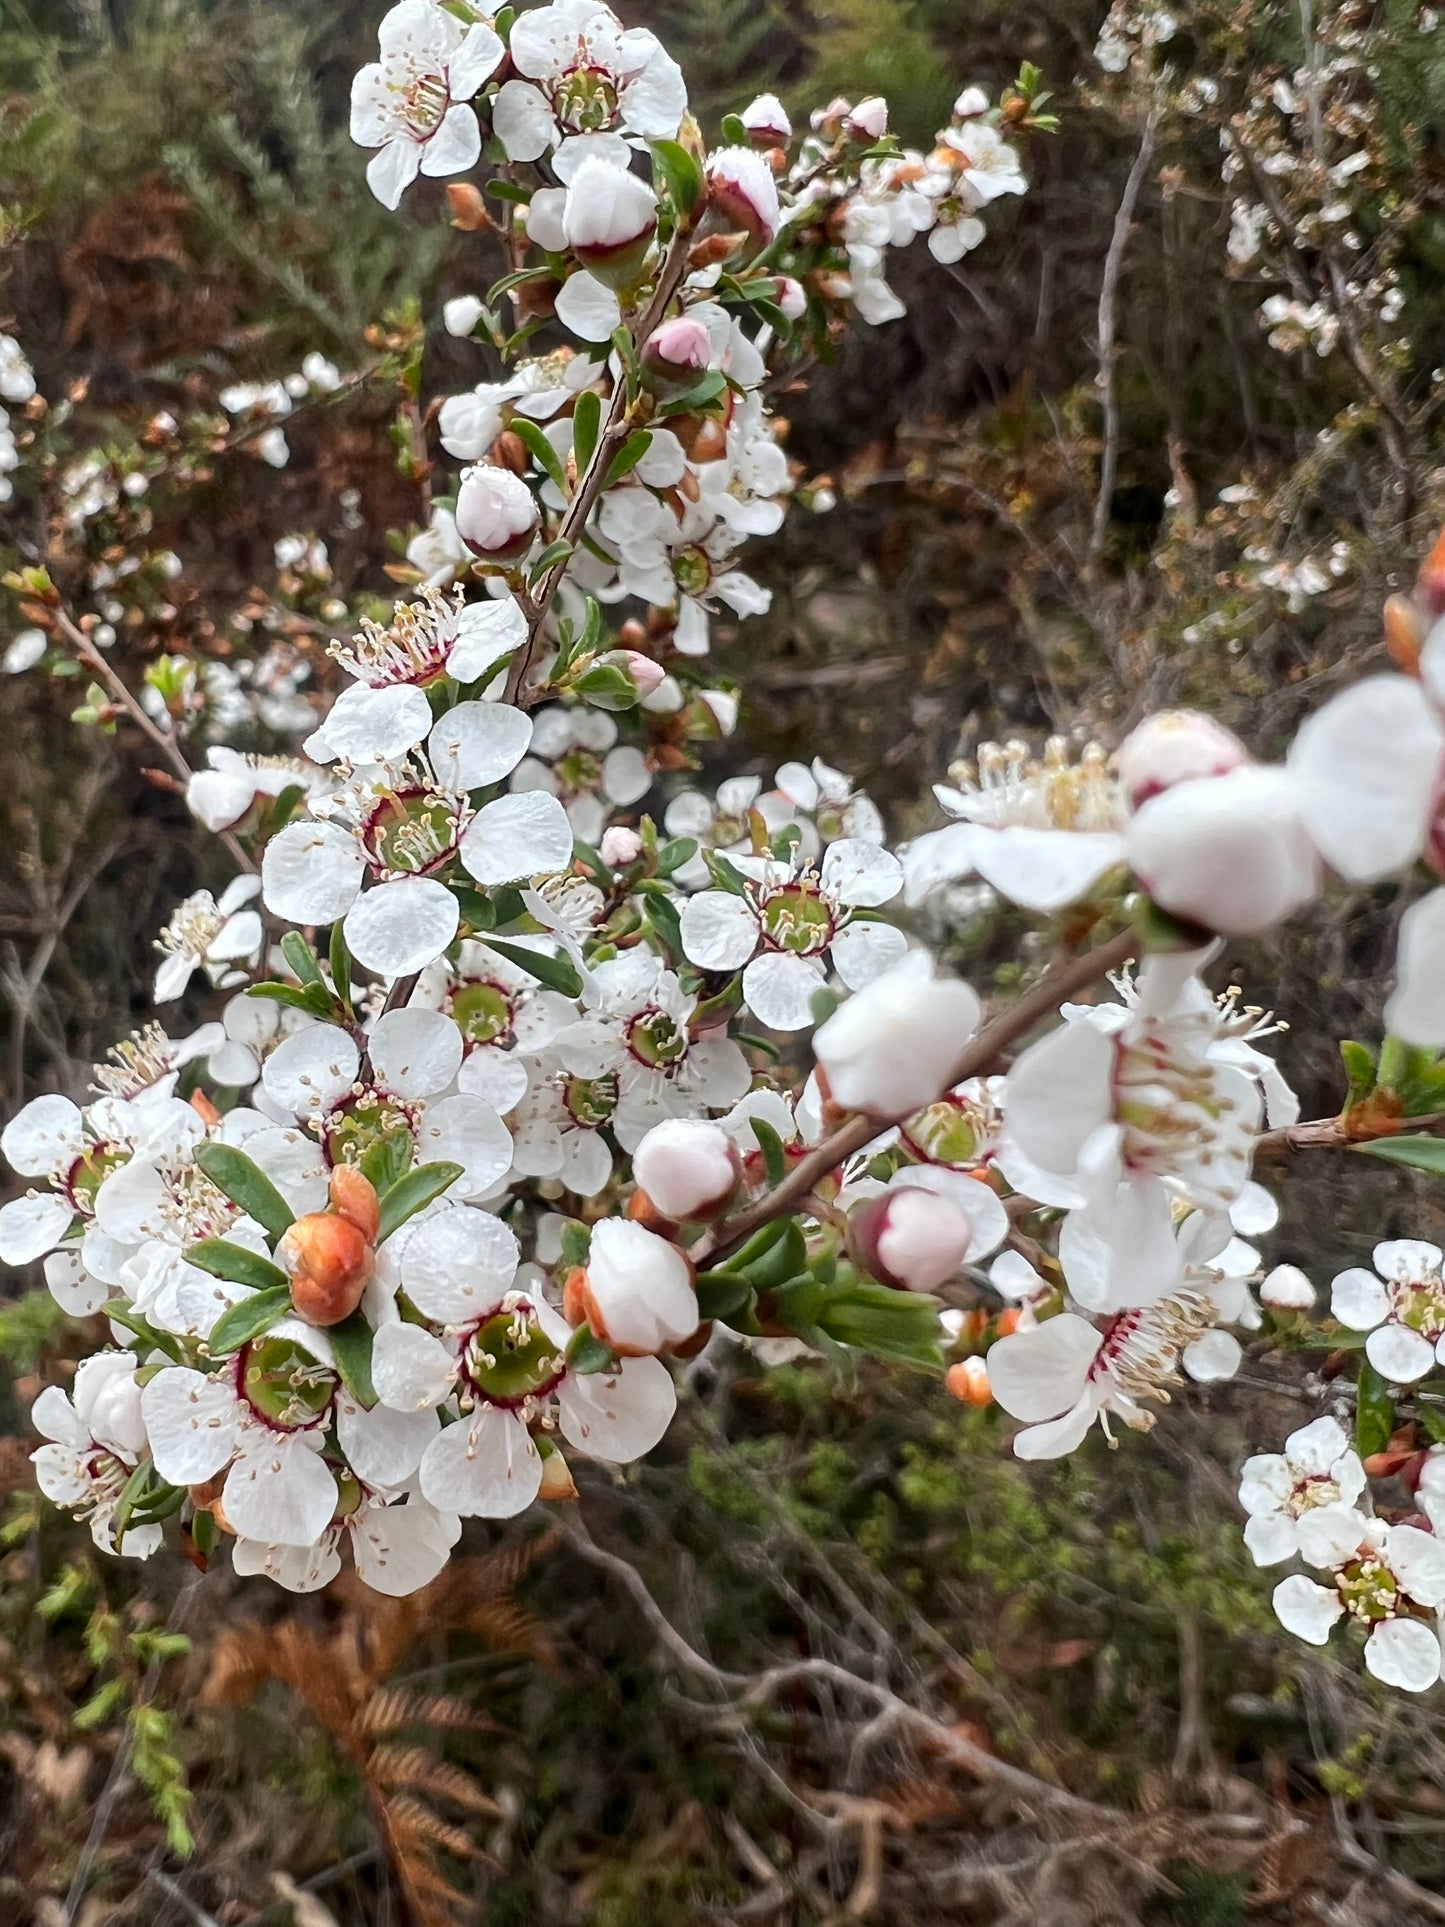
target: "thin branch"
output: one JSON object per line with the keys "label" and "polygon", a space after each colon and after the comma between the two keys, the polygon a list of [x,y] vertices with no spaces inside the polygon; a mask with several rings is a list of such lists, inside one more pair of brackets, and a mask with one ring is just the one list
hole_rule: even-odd
{"label": "thin branch", "polygon": [[1438,1135],[1445,1131],[1445,1113],[1434,1113],[1417,1117],[1392,1119],[1384,1129],[1361,1129],[1356,1122],[1339,1117],[1311,1120],[1265,1132],[1255,1141],[1254,1161],[1273,1161],[1303,1151],[1327,1149],[1353,1149],[1367,1143],[1385,1141],[1400,1135]]}
{"label": "thin branch", "polygon": [[1092,569],[1102,553],[1117,475],[1120,429],[1115,378],[1118,297],[1124,258],[1135,209],[1156,140],[1159,112],[1157,105],[1150,112],[1116,215],[1102,280],[1098,310],[1099,380],[1104,416],[1104,436],[1098,490],[1087,557],[1088,567]]}
{"label": "thin branch", "polygon": [[[1062,1002],[1125,963],[1138,951],[1138,937],[1131,927],[1108,941],[1051,969],[1013,1004],[982,1027],[956,1058],[943,1084],[946,1089],[989,1071],[1006,1048]],[[688,1254],[698,1267],[719,1263],[765,1223],[800,1205],[821,1179],[900,1119],[867,1115],[854,1117],[799,1160],[774,1189],[692,1245]]]}

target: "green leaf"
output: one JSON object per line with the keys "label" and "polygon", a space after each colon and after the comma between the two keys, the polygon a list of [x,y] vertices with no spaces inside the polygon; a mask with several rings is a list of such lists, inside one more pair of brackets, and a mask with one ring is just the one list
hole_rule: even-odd
{"label": "green leaf", "polygon": [[670,840],[657,852],[656,867],[658,875],[663,878],[669,878],[697,853],[698,841],[690,837],[678,837]]}
{"label": "green leaf", "polygon": [[374,1333],[361,1311],[357,1310],[344,1320],[327,1329],[337,1368],[343,1383],[358,1404],[370,1410],[377,1402],[371,1371]]}
{"label": "green leaf", "polygon": [[1385,1161],[1438,1176],[1445,1176],[1445,1140],[1425,1135],[1406,1135],[1359,1144],[1353,1148],[1358,1151]]}
{"label": "green leaf", "polygon": [[228,1309],[214,1326],[207,1342],[211,1358],[218,1358],[232,1353],[263,1334],[293,1310],[289,1281],[282,1286],[260,1291]]}
{"label": "green leaf", "polygon": [[762,1151],[769,1187],[775,1187],[781,1183],[786,1173],[786,1160],[782,1139],[773,1126],[760,1117],[755,1117],[750,1120],[753,1133]]}
{"label": "green leaf", "polygon": [[565,468],[558,452],[538,425],[524,416],[517,415],[510,424],[511,430],[522,440],[538,466],[556,485],[565,497],[569,493]]}
{"label": "green leaf", "polygon": [[463,921],[471,932],[489,932],[495,925],[495,911],[491,898],[471,885],[453,881],[449,887],[457,901]]}
{"label": "green leaf", "polygon": [[734,146],[751,146],[751,138],[745,124],[737,114],[727,114],[721,120],[721,137],[724,144]]}
{"label": "green leaf", "polygon": [[779,1219],[780,1235],[756,1255],[750,1255],[747,1245],[731,1259],[731,1268],[745,1275],[759,1291],[775,1289],[796,1276],[806,1268],[807,1260],[806,1242],[801,1227],[795,1218]]}
{"label": "green leaf", "polygon": [[345,1011],[349,1014],[351,1010],[351,993],[352,961],[344,934],[343,922],[339,919],[332,925],[329,947],[329,963],[335,993]]}
{"label": "green leaf", "polygon": [[451,1162],[435,1162],[417,1168],[394,1184],[380,1201],[380,1219],[376,1242],[378,1246],[421,1209],[441,1195],[462,1175],[463,1167]]}
{"label": "green leaf", "polygon": [[703,856],[704,863],[715,886],[737,896],[747,897],[746,880],[726,856],[714,851],[704,851]]}
{"label": "green leaf", "polygon": [[659,411],[659,418],[664,420],[683,415],[699,412],[709,407],[726,393],[729,385],[726,377],[721,371],[711,370],[702,375],[692,387],[671,399]]}
{"label": "green leaf", "polygon": [[358,1162],[358,1168],[372,1185],[378,1196],[382,1196],[404,1177],[410,1168],[415,1147],[410,1131],[403,1126],[388,1132],[368,1145]]}
{"label": "green leaf", "polygon": [[601,399],[594,390],[587,389],[580,394],[575,404],[572,417],[575,461],[579,475],[585,473],[596,450],[601,428]]}
{"label": "green leaf", "polygon": [[262,1226],[273,1243],[294,1221],[294,1214],[282,1195],[250,1157],[236,1147],[212,1141],[201,1144],[195,1152],[195,1162],[229,1199]]}
{"label": "green leaf", "polygon": [[1362,1357],[1356,1389],[1355,1445],[1361,1459],[1384,1450],[1395,1428],[1395,1412],[1393,1391],[1367,1358]]}
{"label": "green leaf", "polygon": [[566,561],[572,554],[574,546],[570,540],[559,538],[547,546],[530,566],[528,577],[529,585],[536,586],[558,563]]}
{"label": "green leaf", "polygon": [[322,986],[312,985],[300,987],[284,983],[268,982],[249,987],[245,995],[302,1010],[324,1022],[335,1015],[331,998]]}
{"label": "green leaf", "polygon": [[683,953],[679,913],[672,895],[665,886],[652,879],[640,879],[636,886],[636,894],[643,904],[656,933],[675,957],[681,957]]}
{"label": "green leaf", "polygon": [[752,1307],[754,1299],[754,1290],[749,1280],[734,1271],[721,1269],[700,1274],[696,1283],[700,1318],[704,1320],[727,1320]]}
{"label": "green leaf", "polygon": [[566,1351],[567,1364],[572,1371],[580,1375],[588,1375],[617,1370],[619,1361],[612,1348],[594,1334],[585,1322],[573,1332]]}
{"label": "green leaf", "polygon": [[1445,1443],[1445,1411],[1422,1401],[1417,1404],[1415,1415],[1417,1421],[1435,1443]]}
{"label": "green leaf", "polygon": [[583,986],[581,977],[572,961],[565,953],[547,954],[489,936],[487,945],[505,959],[534,977],[546,987],[568,997],[576,997],[581,993]]}
{"label": "green leaf", "polygon": [[128,1304],[112,1301],[105,1306],[106,1317],[134,1333],[146,1343],[176,1363],[189,1363],[179,1341],[174,1335],[156,1330],[145,1317]]}
{"label": "green leaf", "polygon": [[316,954],[309,942],[296,930],[286,932],[281,939],[280,948],[288,964],[302,985],[321,985],[324,989],[324,980]]}
{"label": "green leaf", "polygon": [[184,1254],[187,1261],[209,1274],[227,1281],[243,1284],[254,1291],[291,1290],[287,1273],[269,1259],[243,1246],[220,1239],[207,1239],[188,1247]]}
{"label": "green leaf", "polygon": [[675,140],[659,140],[650,143],[655,175],[659,177],[669,199],[680,216],[685,220],[692,215],[701,198],[704,182],[703,170],[700,162]]}
{"label": "green leaf", "polygon": [[886,1360],[926,1370],[942,1371],[944,1362],[939,1341],[939,1301],[927,1295],[893,1289],[858,1279],[839,1285],[826,1295],[818,1317],[819,1328],[837,1341]]}
{"label": "green leaf", "polygon": [[605,476],[603,486],[604,490],[611,488],[633,470],[646,454],[651,445],[652,435],[648,430],[638,430],[628,437],[611,461]]}
{"label": "green leaf", "polygon": [[1357,1103],[1374,1088],[1376,1067],[1374,1054],[1366,1045],[1345,1039],[1339,1046],[1348,1084],[1345,1110]]}
{"label": "green leaf", "polygon": [[563,1223],[560,1233],[562,1266],[568,1269],[584,1267],[587,1263],[590,1251],[590,1230],[582,1221],[568,1219]]}
{"label": "green leaf", "polygon": [[571,682],[571,690],[590,705],[615,714],[633,708],[639,700],[638,686],[620,664],[602,659],[594,662]]}

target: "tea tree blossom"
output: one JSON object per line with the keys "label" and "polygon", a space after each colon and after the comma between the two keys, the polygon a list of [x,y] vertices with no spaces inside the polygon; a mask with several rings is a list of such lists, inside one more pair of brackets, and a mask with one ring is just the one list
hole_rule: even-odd
{"label": "tea tree blossom", "polygon": [[144,1559],[162,1544],[162,1528],[157,1524],[131,1525],[120,1544],[116,1536],[116,1513],[122,1492],[149,1445],[136,1376],[139,1360],[127,1351],[108,1351],[95,1354],[79,1363],[70,1396],[55,1385],[44,1389],[32,1408],[32,1420],[47,1442],[32,1454],[38,1484],[46,1497],[88,1521],[92,1537],[102,1550]]}
{"label": "tea tree blossom", "polygon": [[1273,1595],[1274,1610],[1287,1629],[1312,1645],[1326,1645],[1332,1628],[1343,1618],[1355,1619],[1369,1630],[1364,1649],[1365,1668],[1384,1683],[1415,1692],[1425,1691],[1440,1678],[1442,1661],[1436,1614],[1445,1601],[1445,1546],[1431,1534],[1409,1524],[1386,1524],[1343,1504],[1306,1512],[1298,1522],[1299,1553],[1307,1564],[1330,1575],[1323,1585],[1297,1574],[1281,1581]]}
{"label": "tea tree blossom", "polygon": [[1373,1252],[1374,1271],[1354,1266],[1337,1274],[1331,1285],[1331,1313],[1349,1328],[1369,1333],[1365,1345],[1366,1355],[1382,1376],[1399,1383],[1415,1382],[1432,1370],[1437,1361],[1445,1363],[1445,1256],[1439,1247],[1426,1241],[1405,1239],[1378,1244]]}
{"label": "tea tree blossom", "polygon": [[379,27],[380,60],[362,69],[354,78],[351,100],[351,137],[361,145],[378,149],[366,170],[368,183],[383,206],[394,209],[418,173],[434,176],[464,172],[475,164],[481,152],[481,135],[474,109],[467,104],[503,61],[504,44],[484,21],[466,26],[433,0],[403,0],[385,15]]}
{"label": "tea tree blossom", "polygon": [[511,32],[509,48],[518,78],[505,81],[494,104],[493,127],[511,161],[533,161],[560,144],[556,171],[565,182],[588,149],[583,137],[620,133],[650,139],[675,138],[688,102],[681,70],[647,29],[625,29],[607,7],[590,0],[554,0],[554,4],[524,11]]}
{"label": "tea tree blossom", "polygon": [[1355,1507],[1366,1488],[1366,1477],[1359,1456],[1351,1449],[1339,1421],[1325,1416],[1295,1431],[1286,1439],[1282,1453],[1257,1455],[1244,1462],[1239,1500],[1249,1516],[1244,1533],[1245,1543],[1258,1567],[1277,1564],[1300,1553],[1300,1520],[1317,1507]]}
{"label": "tea tree blossom", "polygon": [[156,942],[163,959],[156,973],[154,996],[156,1003],[171,1002],[183,994],[195,970],[205,969],[214,983],[233,982],[245,974],[226,967],[257,958],[264,934],[259,914],[249,907],[261,887],[258,877],[245,875],[234,879],[217,901],[207,890],[195,893],[180,905]]}

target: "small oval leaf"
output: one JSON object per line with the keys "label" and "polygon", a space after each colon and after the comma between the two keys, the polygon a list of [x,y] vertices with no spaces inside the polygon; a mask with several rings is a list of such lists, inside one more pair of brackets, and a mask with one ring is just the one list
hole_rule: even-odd
{"label": "small oval leaf", "polygon": [[259,1291],[228,1309],[217,1322],[206,1341],[211,1358],[222,1357],[234,1352],[263,1334],[292,1311],[291,1288],[287,1285]]}
{"label": "small oval leaf", "polygon": [[253,1160],[237,1147],[212,1141],[198,1146],[194,1161],[223,1193],[259,1224],[274,1243],[294,1221],[294,1214],[281,1193]]}

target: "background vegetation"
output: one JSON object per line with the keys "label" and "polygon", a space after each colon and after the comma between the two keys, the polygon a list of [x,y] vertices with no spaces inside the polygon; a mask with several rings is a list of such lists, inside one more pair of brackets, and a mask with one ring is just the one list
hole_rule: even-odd
{"label": "background vegetation", "polygon": [[[148,1569],[108,1562],[30,1491],[25,1403],[85,1347],[46,1293],[9,1282],[0,1332],[0,1920],[160,1927],[702,1922],[1357,1923],[1445,1919],[1445,1720],[1281,1636],[1240,1543],[1233,1468],[1320,1404],[1304,1370],[1254,1355],[1237,1383],[1184,1397],[1152,1437],[1024,1473],[996,1424],[880,1372],[840,1387],[817,1362],[760,1374],[745,1353],[692,1366],[684,1416],[647,1467],[590,1477],[579,1516],[469,1535],[470,1556],[421,1600],[393,1605],[341,1586],[311,1601],[164,1557]],[[1207,700],[1268,753],[1300,712],[1377,651],[1382,599],[1407,582],[1445,507],[1436,374],[1445,356],[1444,40],[1403,0],[1328,9],[1330,32],[1379,30],[1366,251],[1388,255],[1406,299],[1400,323],[1330,355],[1278,353],[1256,317],[1290,272],[1230,261],[1218,130],[1298,66],[1319,22],[1262,0],[1185,9],[1169,57],[1219,98],[1192,117],[1141,77],[1110,83],[1090,57],[1105,9],[1091,0],[661,0],[625,9],[668,41],[708,115],[775,83],[795,102],[882,90],[905,137],[926,140],[965,79],[996,89],[1029,58],[1061,94],[1062,135],[1028,155],[1035,191],[957,270],[911,254],[897,276],[910,318],[844,344],[792,407],[792,452],[836,481],[837,508],[793,523],[758,559],[776,602],[721,659],[748,681],[744,749],[756,768],[821,752],[865,783],[899,827],[923,827],[927,781],[980,735],[1039,734],[1080,716],[1108,740],[1162,700]],[[236,654],[246,633],[283,639],[323,675],[326,624],[389,594],[381,532],[425,522],[425,426],[396,379],[418,349],[415,312],[490,278],[424,186],[398,221],[372,203],[343,123],[349,78],[370,49],[380,0],[0,0],[0,324],[24,343],[73,449],[135,450],[157,412],[209,408],[226,382],[284,374],[314,349],[364,377],[287,426],[294,457],[279,474],[227,444],[199,482],[151,490],[152,542],[183,557],[183,576],[116,644],[136,669],[179,646]],[[212,863],[173,795],[139,775],[133,742],[69,723],[77,686],[31,675],[8,682],[0,754],[0,1084],[7,1115],[38,1087],[71,1086],[133,1019],[155,926]],[[1239,966],[1314,1038],[1368,1033],[1395,905],[1382,888]],[[1395,1226],[1438,1238],[1439,1210],[1384,1171],[1343,1185],[1334,1170],[1299,1181],[1274,1251],[1326,1278]],[[0,511],[4,560],[94,568],[108,533],[66,527],[51,486]],[[984,984],[1018,969],[1020,929],[1003,915],[968,925],[959,959]],[[273,543],[296,531],[325,539],[334,574],[324,586],[278,580]],[[1338,1064],[1319,1044],[1284,1050],[1312,1116],[1338,1106]],[[434,333],[424,341],[424,395],[479,379],[475,351]],[[1341,571],[1303,597],[1262,578],[1332,555]],[[1296,276],[1329,281],[1325,245],[1291,258]]]}

